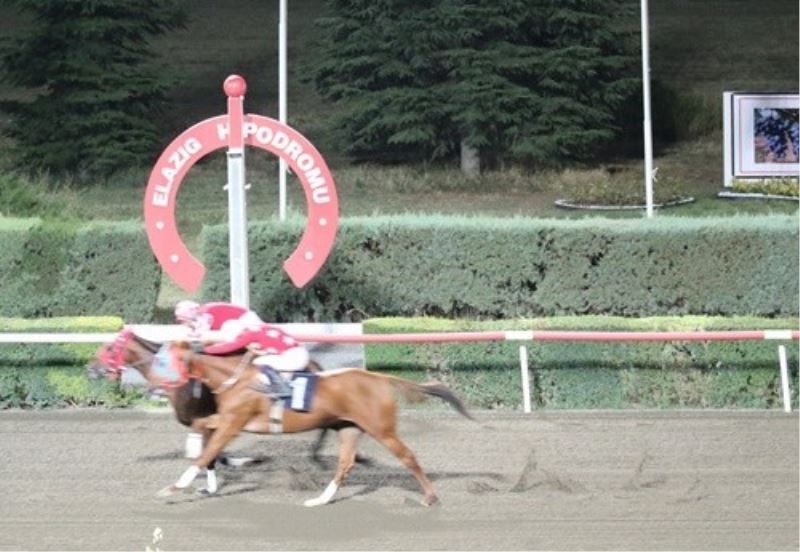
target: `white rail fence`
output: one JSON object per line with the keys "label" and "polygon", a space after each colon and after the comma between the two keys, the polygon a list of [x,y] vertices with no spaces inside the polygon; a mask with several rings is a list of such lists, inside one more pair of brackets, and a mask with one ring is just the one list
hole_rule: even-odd
{"label": "white rail fence", "polygon": [[[800,331],[790,330],[745,330],[723,331],[661,332],[568,331],[501,331],[383,334],[364,334],[361,324],[284,324],[280,326],[301,342],[313,345],[362,345],[366,343],[427,343],[509,341],[548,342],[654,342],[677,341],[760,341],[765,340],[800,341]],[[26,333],[0,332],[0,343],[103,343],[112,341],[117,333]],[[186,337],[186,328],[178,325],[131,325],[135,332],[145,338],[157,341],[169,341]],[[527,345],[520,345],[519,352],[524,412],[531,413],[531,400],[530,391],[532,380],[529,368]],[[791,397],[786,346],[782,344],[778,346],[779,367],[784,411],[791,412]],[[220,338],[217,332],[210,332],[205,337],[211,340]]]}

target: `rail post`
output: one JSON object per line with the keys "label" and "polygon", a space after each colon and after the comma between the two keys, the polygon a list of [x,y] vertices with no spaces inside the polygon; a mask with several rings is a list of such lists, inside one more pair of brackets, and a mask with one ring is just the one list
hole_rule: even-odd
{"label": "rail post", "polygon": [[791,397],[789,385],[788,366],[786,348],[783,344],[778,347],[779,357],[780,371],[784,411],[791,414]]}
{"label": "rail post", "polygon": [[523,409],[525,413],[531,413],[531,401],[530,382],[529,367],[527,346],[522,344],[519,348],[520,364],[523,399]]}

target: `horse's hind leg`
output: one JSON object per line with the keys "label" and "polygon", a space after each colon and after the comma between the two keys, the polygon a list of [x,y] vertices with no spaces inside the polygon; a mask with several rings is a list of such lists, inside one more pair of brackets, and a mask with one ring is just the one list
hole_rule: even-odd
{"label": "horse's hind leg", "polygon": [[356,448],[358,440],[364,432],[358,427],[352,426],[350,427],[345,427],[339,430],[340,447],[337,471],[334,477],[322,494],[313,499],[305,500],[304,505],[308,507],[323,505],[329,503],[339,488],[345,481],[354,464],[356,453]]}
{"label": "horse's hind leg", "polygon": [[438,502],[438,498],[434,492],[432,484],[418,463],[415,456],[411,450],[398,438],[394,432],[385,432],[381,435],[373,435],[376,439],[387,447],[403,464],[407,468],[412,472],[422,487],[424,497],[422,501],[423,505],[429,506]]}

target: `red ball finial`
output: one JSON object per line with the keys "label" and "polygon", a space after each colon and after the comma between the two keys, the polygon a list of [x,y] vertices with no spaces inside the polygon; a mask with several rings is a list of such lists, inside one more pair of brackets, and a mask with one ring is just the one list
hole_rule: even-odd
{"label": "red ball finial", "polygon": [[228,97],[241,97],[245,95],[247,87],[245,79],[238,75],[231,75],[224,80],[223,89]]}

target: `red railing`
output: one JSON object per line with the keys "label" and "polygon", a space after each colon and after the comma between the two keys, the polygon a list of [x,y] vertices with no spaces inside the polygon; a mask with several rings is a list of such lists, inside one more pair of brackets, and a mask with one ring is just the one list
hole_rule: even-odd
{"label": "red railing", "polygon": [[422,333],[376,334],[348,335],[316,334],[294,335],[300,342],[330,343],[426,343],[463,342],[511,341],[556,342],[631,342],[654,341],[719,341],[800,340],[800,331],[784,330],[709,331],[637,332],[533,330],[535,331],[501,331]]}

